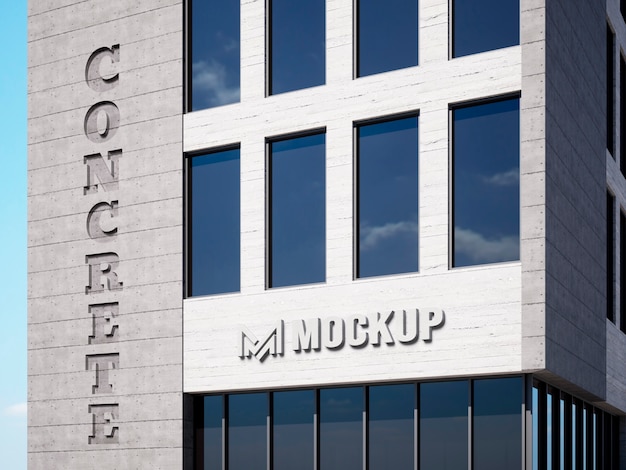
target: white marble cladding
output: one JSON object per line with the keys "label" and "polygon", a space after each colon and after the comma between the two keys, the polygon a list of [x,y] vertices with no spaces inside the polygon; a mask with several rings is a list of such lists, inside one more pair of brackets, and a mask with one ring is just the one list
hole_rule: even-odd
{"label": "white marble cladding", "polygon": [[[327,0],[326,27],[326,85],[268,97],[265,93],[264,1],[242,1],[241,103],[190,113],[184,116],[184,151],[189,152],[241,143],[241,293],[188,299],[184,302],[184,390],[190,392],[249,389],[286,386],[520,372],[522,368],[521,262],[449,270],[449,185],[449,104],[521,91],[522,87],[522,47],[518,46],[450,60],[448,48],[448,0],[421,0],[419,4],[419,66],[353,80],[352,2],[348,0]],[[353,123],[359,120],[419,110],[419,273],[357,280],[353,280]],[[326,283],[266,290],[265,269],[265,137],[326,127]],[[347,316],[421,307],[439,307],[445,311],[446,325],[434,331],[431,343],[333,350],[297,354],[287,348],[283,357],[270,357],[261,364],[257,359],[239,359],[242,324],[260,337],[268,333],[277,321]]]}

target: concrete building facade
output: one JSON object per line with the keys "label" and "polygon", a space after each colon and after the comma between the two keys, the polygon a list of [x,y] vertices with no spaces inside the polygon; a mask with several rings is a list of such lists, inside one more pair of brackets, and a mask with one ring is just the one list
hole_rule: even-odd
{"label": "concrete building facade", "polygon": [[[321,1],[323,50],[321,82],[279,91],[279,13],[284,1],[49,0],[29,2],[29,262],[29,405],[29,468],[210,469],[283,468],[279,411],[283,393],[310,392],[311,454],[298,457],[305,469],[377,468],[374,418],[378,386],[408,386],[412,434],[407,453],[411,468],[545,468],[626,468],[626,306],[621,287],[626,284],[626,132],[626,65],[626,25],[618,0],[507,0],[519,29],[514,43],[460,53],[463,0],[398,1],[387,8],[415,7],[416,62],[378,72],[364,72],[367,1]],[[278,143],[320,135],[322,153],[321,256],[313,256],[322,273],[312,281],[278,281],[280,243],[278,221]],[[492,127],[482,131],[515,139],[515,172],[482,173],[482,183],[512,188],[519,197],[503,201],[507,219],[518,221],[513,234],[461,232],[460,221],[461,184],[462,120],[494,104],[506,104],[515,133]],[[375,125],[403,121],[416,141],[415,208],[411,220],[364,226],[366,136],[392,134]],[[208,184],[198,169],[219,160],[237,160],[236,213],[237,241],[234,246],[236,288],[202,292],[193,287],[212,283],[200,268],[203,236],[229,227],[214,219],[201,232],[198,211],[204,203],[194,190]],[[198,56],[199,15],[210,7],[226,10],[236,5],[239,83],[231,87],[216,59]],[[351,422],[326,417],[344,389],[362,394],[356,452],[335,457],[326,423]],[[437,436],[451,424],[426,405],[437,384],[461,384],[468,398],[461,424],[468,434],[430,453]],[[367,248],[394,232],[417,242],[397,256],[398,263],[415,257],[415,267],[363,275]],[[483,452],[500,446],[488,432],[482,438],[481,403],[507,401],[495,392],[508,389],[515,411],[501,411],[502,421],[489,421],[489,429],[511,429],[511,454],[490,459]],[[262,424],[235,420],[259,399]],[[436,459],[460,448],[464,458],[445,467]],[[196,105],[193,98],[209,88],[218,101]],[[390,36],[394,27],[383,23],[372,35]],[[296,249],[284,259],[310,259]],[[486,206],[474,208],[471,219],[491,210]],[[502,202],[495,189],[482,200]],[[228,193],[222,189],[214,199],[223,206]],[[237,455],[254,455],[253,466]],[[293,237],[302,236],[292,217]],[[499,415],[485,405],[484,416]],[[483,0],[484,9],[500,3]]]}

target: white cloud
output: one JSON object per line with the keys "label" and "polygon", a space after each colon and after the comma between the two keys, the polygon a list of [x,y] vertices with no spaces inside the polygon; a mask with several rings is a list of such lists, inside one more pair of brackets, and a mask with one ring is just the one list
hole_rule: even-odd
{"label": "white cloud", "polygon": [[471,230],[455,227],[455,250],[467,256],[473,261],[482,263],[489,262],[518,259],[519,255],[519,237],[515,236],[505,236],[495,239],[487,239],[482,235]]}
{"label": "white cloud", "polygon": [[227,75],[226,68],[214,59],[209,62],[203,61],[195,62],[192,67],[193,73],[194,94],[208,93],[208,101],[211,106],[216,106],[235,102],[239,100],[239,87],[231,87],[227,86]]}
{"label": "white cloud", "polygon": [[20,403],[6,407],[3,411],[4,416],[26,416],[27,412],[27,403],[23,402],[25,403]]}
{"label": "white cloud", "polygon": [[402,233],[417,233],[417,225],[415,222],[407,221],[400,221],[402,222],[388,223],[384,225],[371,227],[366,226],[361,229],[360,240],[360,249],[367,250],[374,248],[380,241],[387,239],[392,238]]}
{"label": "white cloud", "polygon": [[497,186],[511,186],[519,184],[519,168],[513,168],[513,169],[487,177],[483,178],[483,182]]}

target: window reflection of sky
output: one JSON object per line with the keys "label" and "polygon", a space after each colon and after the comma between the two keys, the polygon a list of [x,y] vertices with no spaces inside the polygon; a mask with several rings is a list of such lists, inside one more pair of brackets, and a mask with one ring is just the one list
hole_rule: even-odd
{"label": "window reflection of sky", "polygon": [[453,56],[457,57],[502,48],[519,44],[520,29],[519,24],[520,19],[519,14],[520,9],[519,0],[453,0]]}
{"label": "window reflection of sky", "polygon": [[383,3],[379,0],[358,0],[358,77],[417,65],[418,61],[418,0],[387,0]]}
{"label": "window reflection of sky", "polygon": [[519,258],[519,99],[510,99],[490,103],[459,108],[453,111],[454,186],[453,190],[454,248],[453,266],[462,266],[515,260]]}
{"label": "window reflection of sky", "polygon": [[358,131],[358,223],[359,256],[357,277],[364,277],[399,273],[414,272],[418,270],[418,129],[417,116],[361,126]]}
{"label": "window reflection of sky", "polygon": [[229,427],[228,431],[229,453],[229,470],[265,470],[267,458],[267,430],[268,398],[267,393],[253,393],[249,394],[232,395],[229,398]]}
{"label": "window reflection of sky", "polygon": [[309,136],[275,142],[271,144],[271,273],[270,286],[274,287],[319,282],[325,281],[326,256],[325,201],[325,134],[318,134]]}
{"label": "window reflection of sky", "polygon": [[190,170],[190,215],[191,223],[189,236],[191,289],[189,294],[195,296],[238,291],[240,284],[240,191],[240,176],[239,150],[235,149],[199,156],[191,157]]}
{"label": "window reflection of sky", "polygon": [[361,470],[363,466],[362,461],[363,448],[362,425],[362,415],[364,407],[363,387],[355,387],[320,390],[320,470]]}
{"label": "window reflection of sky", "polygon": [[195,0],[192,4],[191,27],[193,32],[191,36],[191,101],[190,106],[192,111],[238,102],[240,98],[240,5],[239,0]]}
{"label": "window reflection of sky", "polygon": [[314,429],[315,407],[315,392],[311,390],[279,392],[273,393],[273,446],[274,450],[273,461],[273,470],[313,470],[314,456]]}
{"label": "window reflection of sky", "polygon": [[271,82],[270,94],[275,94],[325,84],[325,9],[326,5],[324,0],[271,0],[271,68],[270,72]]}

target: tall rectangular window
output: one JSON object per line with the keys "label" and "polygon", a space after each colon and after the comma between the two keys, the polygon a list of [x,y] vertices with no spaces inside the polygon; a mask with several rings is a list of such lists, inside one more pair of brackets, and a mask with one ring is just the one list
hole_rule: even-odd
{"label": "tall rectangular window", "polygon": [[606,54],[606,104],[607,148],[613,157],[615,158],[614,150],[615,130],[614,131],[615,121],[615,49],[615,36],[609,25],[607,23]]}
{"label": "tall rectangular window", "polygon": [[357,0],[357,76],[364,76],[417,65],[418,61],[418,0],[388,0],[384,2],[377,0]]}
{"label": "tall rectangular window", "polygon": [[240,171],[239,149],[231,149],[189,157],[188,162],[188,258],[187,295],[194,296],[234,292],[240,291]]}
{"label": "tall rectangular window", "polygon": [[325,0],[268,0],[270,23],[268,27],[269,59],[268,67],[269,71],[268,94],[276,94],[325,84],[325,12],[326,4]]}
{"label": "tall rectangular window", "polygon": [[269,155],[268,159],[269,177],[268,225],[269,229],[268,244],[269,259],[268,268],[268,287],[276,287],[321,282],[325,281],[326,258],[325,199],[325,133],[269,142]]}
{"label": "tall rectangular window", "polygon": [[298,390],[273,393],[273,431],[272,435],[273,465],[273,470],[314,470],[314,454],[316,407],[315,390]]}
{"label": "tall rectangular window", "polygon": [[267,455],[269,403],[267,393],[248,393],[231,395],[228,398],[228,470],[263,470],[267,468]]}
{"label": "tall rectangular window", "polygon": [[240,0],[189,0],[190,38],[188,45],[188,111],[194,111],[239,102],[240,98]]}
{"label": "tall rectangular window", "polygon": [[615,271],[615,250],[614,246],[615,242],[615,197],[607,191],[606,208],[606,258],[607,274],[606,295],[607,317],[611,322],[615,323],[615,304],[614,293]]}
{"label": "tall rectangular window", "polygon": [[465,381],[425,383],[420,385],[420,399],[419,403],[420,413],[420,431],[419,456],[421,469],[454,470],[466,470],[468,466],[468,444],[469,440],[468,423],[468,413],[469,383]]}
{"label": "tall rectangular window", "polygon": [[519,260],[520,242],[519,156],[520,142],[519,117],[519,98],[514,98],[454,108],[452,112],[452,223],[453,231],[452,266],[456,267],[515,260]]}
{"label": "tall rectangular window", "polygon": [[212,396],[196,397],[194,405],[195,413],[195,468],[200,468],[204,470],[222,470],[223,458],[223,437],[225,420],[224,413],[224,401],[222,395],[214,395]]}
{"label": "tall rectangular window", "polygon": [[357,170],[356,193],[356,212],[357,216],[356,237],[356,278],[418,271],[418,116],[407,117],[356,126],[356,166]]}
{"label": "tall rectangular window", "polygon": [[459,57],[482,52],[520,44],[520,7],[519,0],[452,0],[452,57]]}
{"label": "tall rectangular window", "polygon": [[371,386],[368,390],[368,440],[369,470],[413,470],[414,460],[414,417],[416,406],[416,388],[414,384],[389,385]]}
{"label": "tall rectangular window", "polygon": [[[475,469],[511,469],[517,467],[522,460],[522,417],[521,410],[523,382],[520,377],[514,378],[503,378],[474,380],[473,385],[473,461]],[[543,456],[545,459],[545,439],[547,428],[546,417],[544,413],[543,428]],[[542,402],[545,406],[545,393]]]}
{"label": "tall rectangular window", "polygon": [[320,390],[320,446],[319,450],[320,460],[319,470],[363,470],[363,429],[364,391],[363,387],[352,387],[350,388],[336,388]]}

